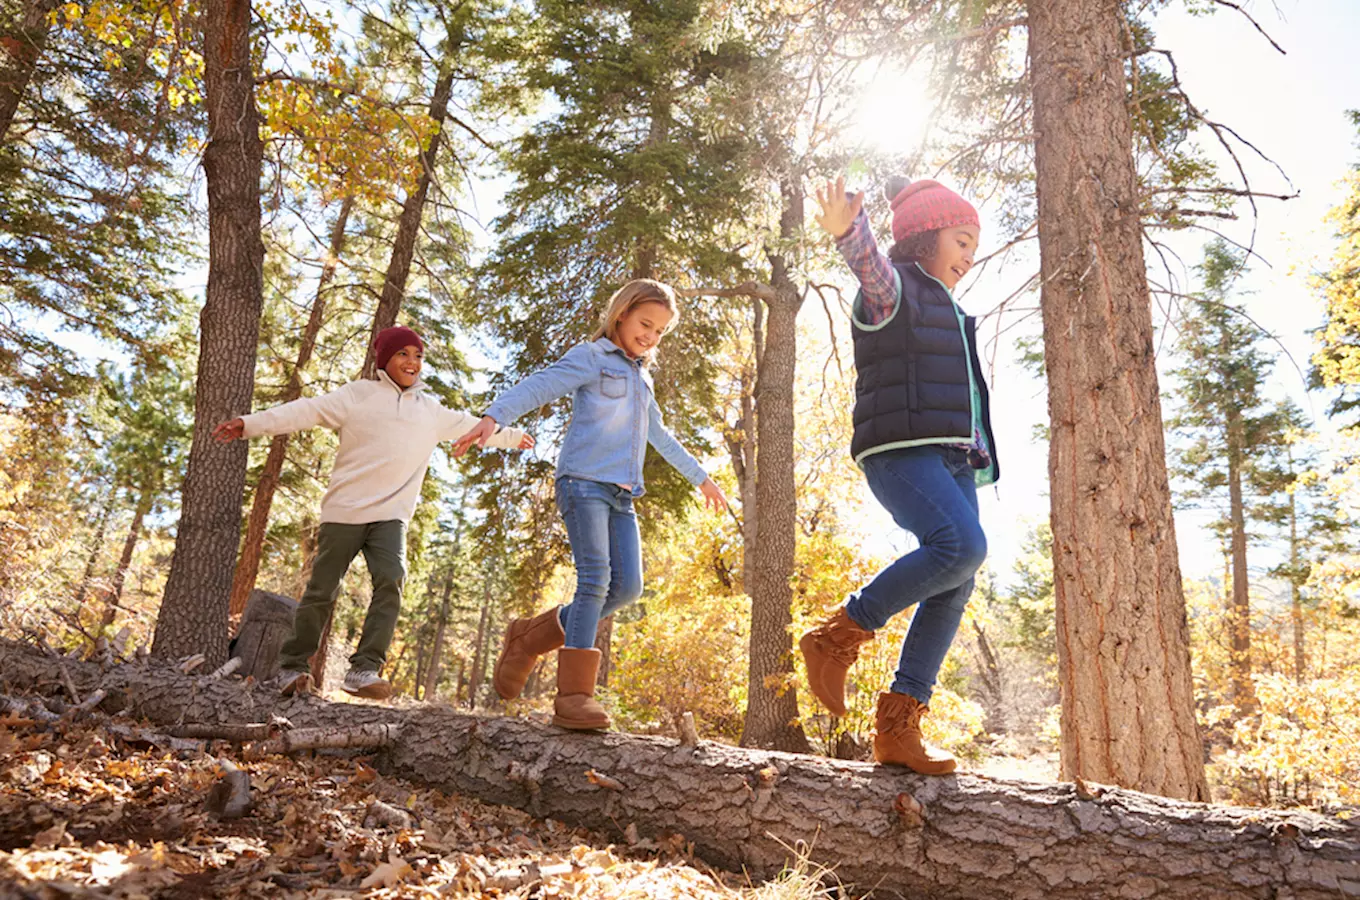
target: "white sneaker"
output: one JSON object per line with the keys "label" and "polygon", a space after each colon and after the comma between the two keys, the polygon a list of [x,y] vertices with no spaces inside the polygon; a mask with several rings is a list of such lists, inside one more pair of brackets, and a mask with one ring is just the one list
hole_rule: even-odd
{"label": "white sneaker", "polygon": [[375,671],[368,670],[364,671],[351,669],[346,675],[342,686],[343,690],[355,696],[372,699],[384,700],[390,697],[392,693],[392,686]]}
{"label": "white sneaker", "polygon": [[300,695],[314,693],[313,680],[309,672],[288,670],[281,670],[272,682],[274,686],[282,696]]}

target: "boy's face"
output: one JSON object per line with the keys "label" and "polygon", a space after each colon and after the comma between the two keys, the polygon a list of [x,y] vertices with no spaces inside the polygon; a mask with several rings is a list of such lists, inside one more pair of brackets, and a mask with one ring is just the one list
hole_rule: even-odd
{"label": "boy's face", "polygon": [[404,390],[410,387],[418,380],[423,364],[423,351],[418,345],[409,345],[402,348],[392,355],[384,368],[387,373],[398,386]]}
{"label": "boy's face", "polygon": [[629,356],[635,358],[640,357],[658,345],[673,317],[673,313],[661,303],[650,301],[636,305],[619,318],[616,328],[617,345]]}
{"label": "boy's face", "polygon": [[936,249],[931,259],[922,262],[922,267],[931,275],[943,283],[952,290],[971,268],[973,264],[974,253],[978,245],[980,234],[979,229],[972,225],[961,225],[943,229],[939,232]]}

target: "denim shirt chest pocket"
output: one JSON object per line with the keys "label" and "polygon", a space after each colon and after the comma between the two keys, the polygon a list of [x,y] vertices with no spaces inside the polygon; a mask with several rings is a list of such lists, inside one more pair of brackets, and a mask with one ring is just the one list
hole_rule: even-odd
{"label": "denim shirt chest pocket", "polygon": [[629,377],[627,372],[617,371],[607,367],[600,372],[599,388],[602,395],[608,399],[623,399],[627,397]]}

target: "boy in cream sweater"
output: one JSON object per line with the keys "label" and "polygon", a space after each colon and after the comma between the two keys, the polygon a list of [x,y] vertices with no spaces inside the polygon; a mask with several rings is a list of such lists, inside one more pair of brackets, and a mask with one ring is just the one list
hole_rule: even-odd
{"label": "boy in cream sweater", "polygon": [[[308,664],[329,618],[340,581],[356,555],[363,552],[373,583],[372,599],[342,689],[357,696],[385,700],[391,693],[391,685],[379,675],[394,633],[405,575],[405,530],[416,506],[431,454],[438,442],[455,440],[477,425],[480,417],[442,407],[419,380],[425,343],[412,329],[397,326],[380,331],[375,341],[378,380],[358,380],[317,398],[305,398],[219,424],[212,433],[220,441],[288,433],[320,425],[339,432],[339,448],[322,503],[315,561],[288,640],[283,644],[277,685],[284,696],[313,690]],[[519,429],[502,428],[488,443],[494,447],[528,449],[535,441]]]}

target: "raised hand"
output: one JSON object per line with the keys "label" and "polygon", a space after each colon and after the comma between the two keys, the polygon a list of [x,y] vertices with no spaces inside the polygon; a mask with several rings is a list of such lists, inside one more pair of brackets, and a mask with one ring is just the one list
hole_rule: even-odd
{"label": "raised hand", "polygon": [[848,232],[861,211],[865,194],[861,191],[848,200],[846,196],[844,177],[839,175],[834,182],[826,182],[816,190],[816,198],[822,212],[815,217],[818,224],[835,238],[840,238]]}
{"label": "raised hand", "polygon": [[710,477],[700,485],[699,489],[705,498],[705,507],[720,512],[728,508],[728,502],[723,491]]}
{"label": "raised hand", "polygon": [[488,439],[495,433],[496,427],[495,420],[484,415],[475,427],[456,441],[453,446],[452,453],[453,457],[460,457],[466,453],[469,447],[476,443],[478,447],[484,447]]}
{"label": "raised hand", "polygon": [[242,418],[238,417],[221,423],[214,427],[212,435],[218,442],[229,443],[243,437],[244,423]]}

